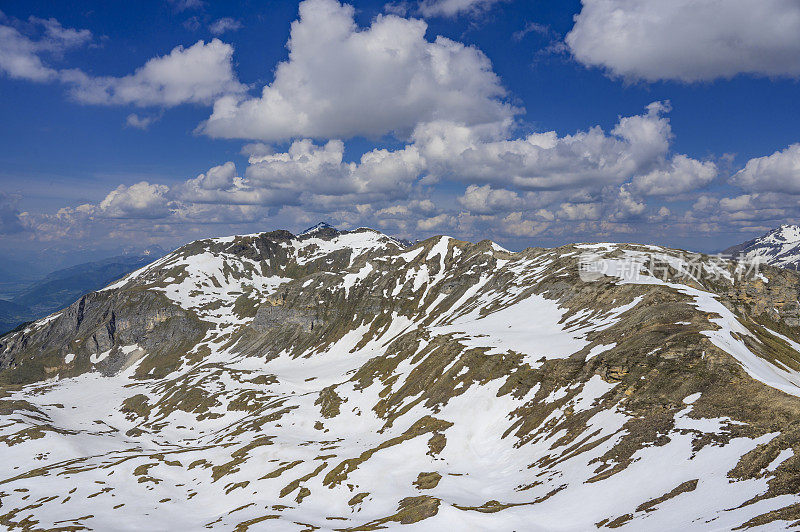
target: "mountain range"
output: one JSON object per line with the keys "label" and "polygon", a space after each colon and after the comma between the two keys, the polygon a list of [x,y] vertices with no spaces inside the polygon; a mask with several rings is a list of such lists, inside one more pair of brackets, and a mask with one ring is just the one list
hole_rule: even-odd
{"label": "mountain range", "polygon": [[297,236],[284,231],[194,241],[53,314],[0,338],[0,524],[10,529],[191,530],[206,528],[229,530],[575,530],[775,530],[800,524],[800,275],[771,265],[744,266],[734,261],[655,246],[628,244],[580,244],[511,252],[488,240],[473,243],[440,236],[409,245],[367,228],[349,232],[322,225]]}
{"label": "mountain range", "polygon": [[86,293],[102,288],[111,282],[149,263],[165,254],[164,250],[157,246],[152,246],[134,253],[121,255],[101,260],[89,262],[52,272],[31,283],[25,288],[20,290],[9,300],[0,299],[0,335],[22,324],[41,318],[72,303]]}

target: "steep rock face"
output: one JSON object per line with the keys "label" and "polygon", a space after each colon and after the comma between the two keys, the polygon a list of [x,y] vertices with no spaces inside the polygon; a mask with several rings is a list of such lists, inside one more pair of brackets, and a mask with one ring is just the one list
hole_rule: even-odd
{"label": "steep rock face", "polygon": [[[103,529],[156,529],[164,523],[189,529],[368,529],[403,527],[516,530],[775,528],[799,521],[800,339],[797,328],[798,275],[775,267],[744,273],[731,263],[650,246],[603,244],[508,252],[488,241],[474,244],[440,236],[409,247],[369,229],[345,233],[320,226],[298,237],[280,232],[195,242],[27,329],[0,338],[0,374],[7,384],[0,393],[0,445],[8,462],[0,467],[0,523],[9,528],[70,526]],[[580,268],[588,261],[600,274],[587,279]]]}
{"label": "steep rock face", "polygon": [[58,374],[63,377],[74,376],[93,370],[106,371],[127,364],[139,351],[123,349],[135,345],[162,359],[173,358],[178,352],[181,356],[197,342],[201,340],[206,326],[191,313],[174,305],[158,292],[133,290],[129,292],[95,292],[87,295],[63,311],[23,330],[0,338],[0,365],[3,381],[12,384],[25,384]]}

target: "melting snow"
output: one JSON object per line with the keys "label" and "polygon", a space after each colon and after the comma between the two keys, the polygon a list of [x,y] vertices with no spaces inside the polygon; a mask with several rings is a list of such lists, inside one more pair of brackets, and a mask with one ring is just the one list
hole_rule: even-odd
{"label": "melting snow", "polygon": [[538,367],[537,360],[566,358],[584,348],[589,342],[584,339],[583,335],[566,331],[560,323],[566,311],[558,306],[555,302],[537,294],[533,294],[527,298],[485,316],[480,316],[480,312],[476,310],[458,318],[452,324],[433,327],[433,333],[441,335],[454,333],[467,348],[481,347],[488,348],[487,354],[498,354],[514,351],[526,355],[526,362],[533,367]]}

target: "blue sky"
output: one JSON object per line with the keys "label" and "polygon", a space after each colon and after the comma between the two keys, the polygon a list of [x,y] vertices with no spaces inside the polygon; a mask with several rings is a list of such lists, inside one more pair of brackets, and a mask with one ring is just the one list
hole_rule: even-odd
{"label": "blue sky", "polygon": [[198,237],[284,228],[296,231],[323,219],[346,229],[366,225],[409,239],[444,233],[470,240],[490,238],[512,248],[598,240],[640,241],[713,251],[800,218],[799,76],[800,72],[800,5],[790,0],[743,1],[683,0],[676,2],[613,0],[542,2],[490,0],[429,0],[401,2],[207,2],[195,0],[125,3],[91,2],[57,3],[27,0],[2,2],[0,22],[0,242],[6,250],[39,249],[86,250],[155,243],[170,247]]}

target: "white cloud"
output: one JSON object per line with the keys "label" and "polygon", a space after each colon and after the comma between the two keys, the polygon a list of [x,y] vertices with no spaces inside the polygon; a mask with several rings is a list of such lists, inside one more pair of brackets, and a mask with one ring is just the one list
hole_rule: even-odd
{"label": "white cloud", "polygon": [[665,220],[671,216],[671,211],[667,206],[663,206],[658,210],[657,214],[651,217],[651,221],[657,222]]}
{"label": "white cloud", "polygon": [[79,30],[64,27],[54,19],[43,19],[31,17],[30,22],[35,26],[41,27],[43,31],[38,39],[34,39],[23,34],[13,26],[7,25],[0,25],[0,71],[5,72],[9,77],[37,82],[45,82],[57,79],[59,74],[58,70],[48,66],[41,56],[46,53],[56,57],[61,56],[66,50],[85,44],[91,40],[92,36],[91,31],[83,29]]}
{"label": "white cloud", "polygon": [[[640,115],[621,117],[609,134],[598,127],[563,137],[551,132],[507,139],[508,131],[499,124],[468,126],[441,121],[419,125],[407,146],[395,150],[373,149],[354,161],[345,160],[345,143],[335,139],[320,144],[308,139],[294,141],[287,150],[275,152],[270,146],[257,143],[248,146],[249,164],[240,176],[233,161],[222,164],[169,189],[147,184],[140,190],[118,189],[97,210],[106,217],[161,216],[177,220],[216,219],[237,219],[291,206],[317,217],[326,214],[348,226],[363,224],[394,228],[407,233],[452,230],[490,232],[520,238],[558,229],[555,220],[599,228],[604,221],[604,231],[630,231],[626,221],[655,222],[666,217],[658,204],[651,209],[643,199],[643,195],[674,194],[707,182],[707,174],[716,175],[716,166],[670,153],[671,128],[665,115],[668,105],[656,102]],[[438,195],[433,185],[442,181],[463,185],[462,195]],[[132,196],[139,198],[140,207],[132,200],[114,199]],[[427,196],[438,198],[435,205]]]}
{"label": "white cloud", "polygon": [[376,217],[380,217],[391,218],[400,217],[404,218],[414,214],[429,215],[436,211],[436,205],[429,199],[415,199],[402,204],[396,204],[379,210],[374,213]]}
{"label": "white cloud", "polygon": [[726,211],[739,211],[747,209],[751,209],[755,207],[754,202],[757,198],[757,196],[749,195],[739,195],[741,196],[730,198],[722,198],[719,202],[719,206]]}
{"label": "white cloud", "polygon": [[320,147],[309,140],[295,141],[287,152],[251,158],[246,174],[248,184],[256,188],[286,192],[298,199],[302,193],[306,201],[329,203],[333,201],[347,202],[358,196],[361,202],[391,199],[404,196],[423,169],[424,163],[415,147],[411,146],[395,151],[378,149],[365,153],[357,164],[344,162],[344,144],[340,141],[330,141]]}
{"label": "white cloud", "polygon": [[436,216],[426,218],[422,218],[417,221],[417,229],[427,232],[435,230],[451,224],[453,220],[452,216],[443,213]]}
{"label": "white cloud", "polygon": [[183,27],[192,32],[198,31],[202,25],[200,18],[197,16],[193,16],[183,21]]}
{"label": "white cloud", "polygon": [[221,165],[213,167],[204,174],[200,174],[196,179],[190,181],[199,187],[205,190],[228,189],[234,185],[237,174],[235,164],[229,161]]}
{"label": "white cloud", "polygon": [[797,77],[800,73],[800,4],[795,0],[621,0],[582,0],[583,5],[573,28],[566,37],[566,42],[576,59],[585,65],[601,67],[613,75],[631,79],[656,80],[704,81],[744,74]]}
{"label": "white cloud", "polygon": [[581,220],[597,220],[601,217],[602,209],[602,203],[563,203],[557,215],[559,219],[563,219],[572,221]]}
{"label": "white cloud", "polygon": [[514,210],[522,205],[522,200],[516,192],[504,189],[492,189],[490,185],[479,186],[477,185],[470,185],[459,199],[459,202],[472,213],[479,214],[491,214],[499,212]]}
{"label": "white cloud", "polygon": [[606,218],[613,221],[624,221],[640,217],[645,213],[647,206],[643,201],[632,193],[627,185],[622,185],[611,198],[607,198],[605,204]]}
{"label": "white cloud", "polygon": [[161,119],[162,114],[146,115],[139,115],[135,113],[130,113],[126,118],[126,125],[133,128],[138,129],[145,130],[149,128],[149,126]]}
{"label": "white cloud", "polygon": [[533,33],[546,36],[550,36],[554,33],[549,26],[541,24],[534,22],[528,22],[524,27],[524,28],[512,34],[513,39],[517,41],[521,41],[523,39],[529,34]]}
{"label": "white cloud", "polygon": [[404,205],[394,205],[383,209],[381,209],[375,213],[378,216],[391,218],[394,217],[404,217],[409,215],[410,211],[408,207]]}
{"label": "white cloud", "polygon": [[749,160],[743,169],[736,173],[731,179],[732,184],[736,185],[746,190],[764,192],[782,192],[792,194],[800,194],[800,142],[789,146],[781,151],[777,151],[771,155]]}
{"label": "white cloud", "polygon": [[260,205],[284,205],[297,204],[298,196],[296,192],[281,190],[274,188],[255,186],[245,178],[238,176],[235,164],[229,161],[221,165],[213,167],[206,172],[186,181],[183,185],[175,188],[175,192],[179,200],[188,206],[200,204],[251,206]]}
{"label": "white cloud", "polygon": [[298,137],[319,138],[349,138],[355,136],[378,136],[390,133],[407,134],[419,123],[435,120],[449,120],[471,125],[508,120],[514,112],[502,99],[505,92],[488,59],[480,50],[440,37],[431,43],[425,39],[426,22],[390,15],[379,15],[368,29],[359,29],[353,20],[354,8],[333,0],[306,0],[299,5],[300,18],[293,23],[289,43],[289,60],[276,66],[274,82],[264,87],[261,97],[248,99],[231,96],[223,97],[215,103],[213,113],[201,130],[213,137],[257,139],[275,141]]}
{"label": "white cloud", "polygon": [[692,191],[707,185],[719,174],[715,163],[710,161],[703,162],[692,159],[684,155],[679,154],[674,156],[668,164],[662,168],[658,168],[647,174],[636,176],[633,180],[633,185],[637,192],[646,195],[672,195]]}
{"label": "white cloud", "polygon": [[209,30],[212,34],[216,35],[220,35],[226,32],[231,31],[235,31],[241,28],[243,23],[230,17],[224,17],[212,22],[209,26]]}
{"label": "white cloud", "polygon": [[549,227],[549,223],[545,222],[539,222],[524,218],[522,212],[513,212],[502,219],[500,226],[501,232],[508,235],[518,237],[532,237],[542,233]]}
{"label": "white cloud", "polygon": [[286,152],[253,155],[243,177],[237,176],[234,164],[229,162],[187,181],[180,190],[180,199],[187,202],[272,206],[301,204],[329,208],[357,203],[383,202],[407,197],[415,181],[423,169],[423,162],[414,146],[395,151],[376,149],[364,154],[358,162],[344,162],[344,143],[334,140],[322,145],[315,144],[310,140],[295,141]]}
{"label": "white cloud", "polygon": [[[13,78],[37,82],[60,82],[69,86],[71,95],[78,101],[91,104],[153,106],[170,107],[185,103],[211,104],[219,96],[244,93],[246,87],[238,81],[232,66],[233,47],[217,39],[207,43],[200,41],[187,48],[179,45],[166,55],[152,58],[132,74],[122,77],[92,76],[79,69],[62,69],[51,66],[46,56],[58,59],[68,50],[88,43],[93,39],[90,30],[65,28],[57,20],[31,17],[27,26],[14,19],[10,22],[26,29],[26,33],[32,34],[36,28],[40,28],[38,39],[25,34],[12,25],[0,24],[0,71]],[[154,121],[131,114],[127,122],[129,126],[143,128]]]}
{"label": "white cloud", "polygon": [[165,56],[152,58],[132,74],[122,77],[91,77],[79,72],[71,71],[66,80],[75,84],[71,91],[72,96],[81,102],[93,104],[132,104],[140,106],[159,106],[170,107],[185,103],[208,103],[221,95],[242,92],[245,88],[237,79],[232,67],[233,46],[215,39],[207,43],[200,41],[188,48],[178,46]]}
{"label": "white cloud", "polygon": [[718,204],[718,200],[712,196],[706,195],[702,195],[697,198],[691,209],[702,212],[703,211],[709,211],[715,208]]}
{"label": "white cloud", "polygon": [[434,17],[438,16],[451,17],[464,14],[474,14],[486,11],[501,0],[422,0],[419,5],[419,10],[422,15],[426,17]]}
{"label": "white cloud", "polygon": [[533,191],[563,190],[583,187],[598,190],[607,185],[621,184],[637,176],[660,171],[671,177],[686,166],[693,167],[696,162],[688,158],[670,159],[669,154],[672,133],[669,120],[662,115],[670,109],[667,104],[656,102],[649,105],[644,114],[620,118],[616,126],[608,134],[598,127],[561,137],[555,132],[535,133],[519,139],[495,139],[500,133],[447,122],[439,122],[420,125],[414,133],[413,138],[428,166],[428,171],[469,183],[493,184]]}
{"label": "white cloud", "polygon": [[76,29],[63,27],[60,22],[53,18],[45,19],[37,17],[30,17],[29,21],[34,24],[42,27],[45,35],[41,42],[47,49],[61,51],[68,48],[75,47],[91,42],[92,34],[88,29]]}
{"label": "white cloud", "polygon": [[[752,230],[754,222],[774,226],[787,221],[800,218],[800,208],[797,201],[797,196],[774,192],[759,192],[750,194],[741,194],[729,197],[717,197],[709,195],[704,195],[698,198],[690,211],[686,212],[683,218],[690,231],[701,230],[738,230],[747,231]],[[708,229],[697,229],[704,224],[708,224]]]}
{"label": "white cloud", "polygon": [[100,203],[97,210],[99,216],[110,218],[127,218],[150,219],[163,218],[170,214],[170,202],[167,196],[170,188],[164,185],[152,184],[145,181],[129,186],[121,185],[107,195]]}
{"label": "white cloud", "polygon": [[17,30],[11,26],[0,25],[0,69],[12,78],[41,82],[51,80],[57,76],[57,72],[43,63],[38,54],[40,50],[36,43],[24,36]]}

